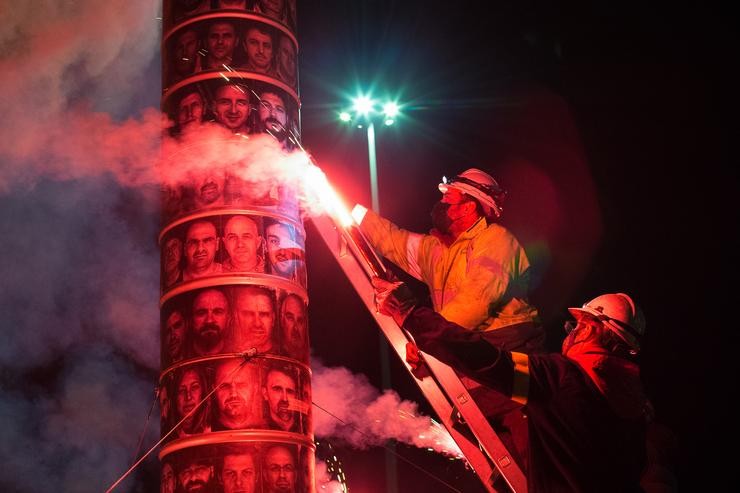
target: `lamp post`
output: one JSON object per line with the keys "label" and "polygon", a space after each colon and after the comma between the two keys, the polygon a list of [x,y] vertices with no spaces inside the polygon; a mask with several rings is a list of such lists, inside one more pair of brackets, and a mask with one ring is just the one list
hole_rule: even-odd
{"label": "lamp post", "polygon": [[354,124],[359,128],[367,127],[368,158],[371,196],[371,207],[376,213],[380,213],[377,171],[375,125],[375,121],[382,121],[385,126],[393,125],[400,111],[399,105],[394,101],[387,101],[382,104],[382,110],[377,110],[380,104],[369,96],[362,95],[352,100],[352,111],[343,111],[338,115],[341,121]]}
{"label": "lamp post", "polygon": [[[381,105],[371,97],[366,95],[361,95],[352,100],[352,111],[343,111],[338,115],[341,121],[354,124],[358,128],[366,127],[371,198],[371,206],[373,211],[380,214],[376,152],[375,121],[381,121],[385,127],[393,125],[400,112],[399,104],[394,101],[386,101]],[[395,445],[391,443],[386,446],[386,485],[385,492],[398,493],[397,468],[397,460],[393,450]],[[385,389],[391,388],[390,359],[390,351],[389,344],[381,333],[379,341],[382,384]],[[382,108],[379,112],[377,108]]]}

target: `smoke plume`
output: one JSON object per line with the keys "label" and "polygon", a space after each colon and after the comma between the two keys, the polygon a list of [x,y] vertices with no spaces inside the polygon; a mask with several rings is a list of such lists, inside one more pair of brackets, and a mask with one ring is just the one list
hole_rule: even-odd
{"label": "smoke plume", "polygon": [[[0,411],[5,435],[0,446],[0,490],[22,492],[50,491],[73,492],[103,491],[130,465],[154,395],[158,361],[157,328],[158,266],[156,202],[159,194],[156,186],[131,187],[120,170],[151,167],[161,132],[161,117],[157,109],[139,110],[159,101],[158,48],[160,37],[158,3],[145,0],[0,1],[3,22],[0,27],[0,90],[3,113],[0,129],[0,247],[4,253],[0,262],[0,309],[3,315],[0,349]],[[157,475],[157,462],[154,456],[120,490],[138,490]],[[158,425],[151,423],[143,443],[156,442]]]}
{"label": "smoke plume", "polygon": [[383,444],[390,439],[422,448],[427,448],[452,457],[461,457],[461,453],[444,428],[430,418],[419,414],[416,403],[400,399],[397,393],[389,389],[382,393],[370,384],[365,376],[355,374],[343,367],[327,368],[315,357],[311,362],[313,374],[312,388],[314,407],[314,431],[317,436],[341,440],[354,447],[362,449]]}

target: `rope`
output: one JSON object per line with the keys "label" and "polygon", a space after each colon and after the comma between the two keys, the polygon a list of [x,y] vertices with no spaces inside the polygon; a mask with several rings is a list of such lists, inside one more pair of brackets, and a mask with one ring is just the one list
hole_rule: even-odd
{"label": "rope", "polygon": [[140,434],[136,449],[133,455],[133,459],[136,459],[141,449],[146,432],[151,418],[152,412],[159,398],[161,390],[161,387],[158,385],[155,389],[155,396],[146,418],[141,434]]}
{"label": "rope", "polygon": [[[110,493],[127,477],[158,447],[193,414],[199,409],[201,405],[205,402],[217,391],[219,387],[214,385],[214,387],[204,398],[200,400],[192,410],[188,413],[177,423],[173,426],[171,430],[167,433],[158,441],[143,455],[122,475],[104,492]],[[230,377],[245,365],[249,359],[256,354],[256,349],[253,348],[241,354],[244,359],[241,364],[232,370],[228,377]]]}

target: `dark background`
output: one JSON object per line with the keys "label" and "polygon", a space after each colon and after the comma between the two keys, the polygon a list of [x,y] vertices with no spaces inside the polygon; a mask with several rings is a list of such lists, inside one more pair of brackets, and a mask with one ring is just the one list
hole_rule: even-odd
{"label": "dark background", "polygon": [[[426,231],[438,181],[474,165],[492,172],[509,191],[504,221],[525,244],[537,275],[533,297],[543,314],[552,348],[557,350],[566,306],[577,306],[603,292],[628,291],[647,313],[648,329],[642,360],[643,376],[661,422],[675,434],[679,450],[675,464],[682,491],[724,483],[727,474],[717,448],[726,429],[734,427],[728,405],[732,387],[724,386],[731,367],[725,355],[734,340],[731,303],[737,210],[733,198],[736,183],[729,162],[729,114],[736,33],[723,9],[599,2],[499,3],[356,1],[298,1],[303,144],[349,202],[370,203],[365,130],[342,124],[335,117],[361,86],[378,97],[391,96],[403,103],[405,116],[394,127],[377,128],[380,205],[383,215],[413,231]],[[307,223],[311,338],[314,353],[329,365],[345,366],[368,377],[381,388],[379,333],[350,286],[311,225]],[[359,452],[336,444],[352,491],[381,491],[385,459],[382,448]],[[480,491],[475,475],[457,462],[401,445],[395,451],[463,491]],[[398,491],[450,491],[402,459],[398,464]],[[391,355],[391,387],[432,413],[407,372]]]}

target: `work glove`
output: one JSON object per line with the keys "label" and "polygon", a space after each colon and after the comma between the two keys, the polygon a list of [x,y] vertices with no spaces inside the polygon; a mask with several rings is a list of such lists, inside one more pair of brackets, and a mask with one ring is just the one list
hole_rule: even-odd
{"label": "work glove", "polygon": [[393,282],[382,279],[378,277],[373,277],[371,281],[373,287],[375,291],[375,297],[376,307],[379,312],[392,317],[399,327],[402,327],[406,318],[416,304],[416,300],[410,289],[403,283],[399,281]]}
{"label": "work glove", "polygon": [[406,361],[410,367],[412,374],[417,378],[421,379],[430,374],[428,367],[425,363],[424,359],[415,343],[409,341],[406,345]]}
{"label": "work glove", "polygon": [[[388,281],[375,276],[372,280],[372,284],[375,290],[375,295],[376,305],[379,312],[392,317],[399,327],[402,327],[405,320],[416,304],[416,299],[411,291],[406,285],[399,281]],[[412,374],[420,379],[430,374],[427,366],[417,346],[412,342],[406,343],[406,360],[410,367]]]}

